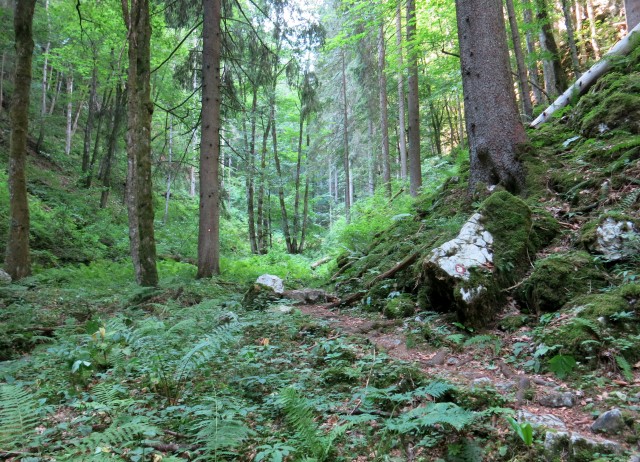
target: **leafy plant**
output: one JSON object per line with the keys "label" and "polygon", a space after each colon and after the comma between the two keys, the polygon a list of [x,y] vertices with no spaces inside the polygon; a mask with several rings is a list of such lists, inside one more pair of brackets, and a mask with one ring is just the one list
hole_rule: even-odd
{"label": "leafy plant", "polygon": [[523,422],[519,423],[513,418],[509,416],[504,417],[510,425],[513,430],[524,443],[525,445],[530,446],[533,444],[533,428],[529,422]]}
{"label": "leafy plant", "polygon": [[574,357],[570,355],[563,355],[559,354],[551,358],[548,362],[548,366],[551,371],[555,373],[558,378],[562,379],[569,375],[577,365],[576,361]]}
{"label": "leafy plant", "polygon": [[616,355],[615,358],[617,364],[620,369],[621,373],[625,379],[631,382],[634,378],[632,367],[629,363],[624,357],[620,355]]}

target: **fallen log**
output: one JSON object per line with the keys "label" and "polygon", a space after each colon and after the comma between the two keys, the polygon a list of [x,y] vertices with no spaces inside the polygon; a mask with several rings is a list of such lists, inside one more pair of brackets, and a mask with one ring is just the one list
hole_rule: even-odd
{"label": "fallen log", "polygon": [[315,262],[310,265],[311,269],[314,270],[320,266],[331,261],[332,257],[331,256],[327,256]]}
{"label": "fallen log", "polygon": [[576,95],[578,96],[587,91],[600,77],[608,72],[612,66],[611,57],[616,56],[624,56],[630,53],[639,43],[638,37],[640,33],[640,24],[638,24],[621,40],[614,45],[603,57],[602,59],[593,66],[586,72],[530,124],[530,128],[536,128],[543,123],[549,120],[554,112],[568,105]]}
{"label": "fallen log", "polygon": [[422,249],[415,252],[404,259],[399,263],[390,269],[380,274],[368,283],[366,284],[366,288],[368,289],[378,282],[391,277],[398,272],[406,268],[415,263],[421,254]]}

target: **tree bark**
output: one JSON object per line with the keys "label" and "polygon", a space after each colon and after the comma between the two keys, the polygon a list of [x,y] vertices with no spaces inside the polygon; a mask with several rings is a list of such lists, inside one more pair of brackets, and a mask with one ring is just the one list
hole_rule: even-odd
{"label": "tree bark", "polygon": [[590,42],[594,53],[595,59],[601,59],[601,54],[600,47],[597,40],[597,34],[596,21],[593,4],[592,0],[586,0],[586,4],[587,14],[589,19],[590,33]]}
{"label": "tree bark", "polygon": [[169,206],[171,194],[172,179],[173,157],[173,139],[174,135],[173,130],[173,114],[170,114],[169,136],[168,145],[168,159],[167,178],[165,198],[165,207],[163,219],[164,224],[168,223]]}
{"label": "tree bark", "polygon": [[636,0],[625,0],[624,2],[627,28],[627,31],[630,31],[636,27],[640,22],[640,1]]}
{"label": "tree bark", "polygon": [[259,253],[256,235],[255,210],[255,181],[256,139],[257,111],[258,90],[257,86],[253,86],[252,91],[251,127],[249,146],[249,166],[246,183],[247,191],[247,203],[248,225],[248,231],[251,251],[254,255]]}
{"label": "tree bark", "polygon": [[3,92],[4,86],[4,77],[5,65],[6,53],[7,52],[3,51],[2,56],[0,67],[0,114],[4,109],[4,96]]}
{"label": "tree bark", "polygon": [[523,111],[528,120],[531,120],[533,113],[528,77],[522,47],[520,34],[514,6],[513,0],[506,0],[506,4],[508,15],[513,45],[514,54],[516,58],[516,62],[518,78],[518,83]]}
{"label": "tree bark", "polygon": [[70,154],[73,122],[73,106],[72,102],[73,88],[73,75],[68,75],[66,81],[67,96],[68,100],[67,102],[66,121],[67,121],[66,128],[65,149],[65,153],[67,156]]}
{"label": "tree bark", "polygon": [[520,120],[512,84],[506,35],[501,0],[456,0],[457,21],[461,60],[461,67],[471,165],[469,188],[473,194],[482,182],[487,186],[501,184],[509,191],[517,193],[524,189],[525,177],[523,168],[516,156],[517,147],[526,141],[525,130]]}
{"label": "tree bark", "polygon": [[342,82],[343,116],[343,164],[345,175],[345,214],[346,222],[350,223],[351,193],[351,179],[350,170],[348,132],[348,113],[346,79],[346,61],[344,48],[341,51],[341,74]]}
{"label": "tree bark", "polygon": [[532,11],[530,5],[530,0],[523,0],[523,19],[526,26],[525,39],[528,57],[528,70],[529,78],[533,83],[533,98],[532,102],[534,105],[542,103],[544,97],[539,87],[540,80],[537,63],[533,58],[536,52],[534,35],[532,30],[533,24]]}
{"label": "tree bark", "polygon": [[89,98],[87,120],[85,125],[83,150],[82,165],[82,171],[85,175],[85,184],[88,184],[86,179],[91,162],[91,145],[93,128],[97,102],[97,62],[94,61],[91,80]]}
{"label": "tree bark", "polygon": [[405,97],[403,68],[404,69],[402,46],[402,32],[401,3],[399,0],[396,9],[396,43],[398,50],[398,88],[398,139],[400,159],[400,176],[402,180],[407,180],[407,153],[406,138],[405,115]]}
{"label": "tree bark", "polygon": [[540,24],[539,38],[542,51],[547,55],[543,60],[543,71],[545,83],[545,90],[550,97],[555,97],[560,94],[566,89],[567,83],[565,74],[561,64],[558,49],[553,33],[550,22],[546,0],[536,0],[537,17]]}
{"label": "tree bark", "polygon": [[197,278],[207,278],[220,272],[219,259],[220,255],[219,238],[219,205],[220,201],[219,170],[220,146],[220,103],[221,97],[220,86],[221,42],[221,0],[202,0],[203,16],[203,51],[201,128],[200,167],[200,205],[198,251],[198,267]]}
{"label": "tree bark", "polygon": [[573,70],[575,78],[577,79],[581,76],[580,65],[575,38],[575,35],[572,18],[571,8],[567,0],[561,0],[562,7],[565,24],[567,31],[567,39],[570,51]]}
{"label": "tree bark", "polygon": [[100,167],[98,178],[101,179],[103,188],[101,193],[100,208],[106,208],[111,188],[111,170],[117,145],[118,135],[124,114],[124,109],[126,101],[126,94],[123,90],[121,85],[117,83],[115,101],[113,109],[113,114],[112,123],[107,142],[107,151],[103,157]]}
{"label": "tree bark", "polygon": [[9,207],[10,223],[5,256],[5,268],[7,272],[15,281],[28,276],[31,272],[29,249],[29,242],[30,220],[25,170],[27,149],[29,100],[32,75],[32,58],[34,46],[32,24],[35,5],[35,0],[21,0],[16,2],[14,13],[14,25],[16,62],[14,80],[14,89],[10,110],[11,132],[9,154],[9,188],[10,202]]}
{"label": "tree bark", "polygon": [[381,138],[383,177],[385,192],[388,197],[392,196],[390,157],[389,150],[389,139],[387,103],[387,81],[385,71],[385,44],[384,23],[382,20],[379,25],[378,38],[378,67],[379,77],[378,81],[379,85],[380,123]]}
{"label": "tree bark", "polygon": [[611,62],[610,58],[613,56],[623,56],[629,54],[638,44],[638,36],[640,33],[640,23],[624,37],[624,38],[614,45],[608,53],[597,63],[586,72],[569,88],[544,111],[529,125],[533,128],[537,128],[541,124],[549,120],[552,114],[559,109],[566,106],[572,101],[574,97],[583,93],[600,77],[610,70],[611,66]]}
{"label": "tree bark", "polygon": [[415,0],[407,0],[406,28],[407,32],[408,57],[408,151],[410,190],[411,196],[416,197],[422,184],[421,171],[420,144],[420,130],[419,99],[417,54],[417,50],[415,45],[416,25]]}
{"label": "tree bark", "polygon": [[266,235],[268,228],[266,225],[267,221],[265,215],[264,200],[265,202],[265,188],[266,159],[268,138],[271,128],[271,118],[268,116],[267,124],[263,134],[261,153],[261,162],[257,204],[257,229],[258,251],[261,254],[265,254],[268,246]]}
{"label": "tree bark", "polygon": [[127,184],[127,204],[129,219],[130,248],[137,282],[143,286],[155,286],[158,282],[158,275],[156,265],[156,251],[154,233],[154,216],[152,194],[151,163],[151,126],[153,107],[150,96],[150,51],[151,29],[149,6],[149,0],[130,0],[131,8],[127,9],[127,0],[123,0],[123,12],[128,29],[129,38],[128,65],[128,107],[127,152],[128,161]]}

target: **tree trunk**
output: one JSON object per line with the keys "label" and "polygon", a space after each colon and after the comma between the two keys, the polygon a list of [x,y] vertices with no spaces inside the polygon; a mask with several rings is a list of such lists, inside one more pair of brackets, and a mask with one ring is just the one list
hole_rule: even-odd
{"label": "tree trunk", "polygon": [[368,143],[367,152],[368,174],[368,191],[370,196],[373,196],[375,193],[375,175],[376,165],[374,153],[374,137],[373,118],[370,113],[370,115],[368,118]]}
{"label": "tree trunk", "polygon": [[348,109],[346,81],[346,73],[345,52],[343,48],[341,51],[341,74],[342,82],[343,116],[343,163],[345,175],[345,213],[346,223],[350,222],[351,197],[350,190],[351,181],[350,174],[349,150],[348,135]]}
{"label": "tree trunk", "polygon": [[590,29],[590,40],[592,48],[594,53],[595,59],[599,60],[601,57],[601,53],[599,45],[597,39],[596,20],[592,0],[586,0],[587,16],[588,14]]}
{"label": "tree trunk", "polygon": [[263,134],[261,153],[261,161],[257,206],[257,228],[258,252],[261,254],[266,253],[267,246],[267,242],[265,238],[266,234],[266,223],[264,206],[265,194],[265,182],[266,160],[268,136],[271,129],[271,119],[268,118],[266,127]]}
{"label": "tree trunk", "polygon": [[640,22],[640,1],[636,0],[624,0],[625,11],[626,17],[627,31],[631,31]]}
{"label": "tree trunk", "polygon": [[567,83],[565,74],[561,64],[557,45],[552,30],[548,13],[546,0],[536,0],[537,16],[541,28],[539,34],[540,45],[542,50],[547,55],[543,60],[543,69],[545,84],[545,89],[549,97],[553,98],[560,94],[566,89]]}
{"label": "tree trunk", "polygon": [[168,159],[167,180],[165,198],[165,207],[163,219],[164,224],[168,223],[169,205],[171,193],[172,180],[173,156],[173,113],[170,116],[168,151]]}
{"label": "tree trunk", "polygon": [[408,142],[409,145],[408,150],[410,189],[410,195],[416,197],[422,184],[421,171],[420,146],[420,130],[419,99],[417,55],[418,51],[415,43],[416,25],[415,0],[407,0],[407,23],[406,27],[407,31],[408,57]]}
{"label": "tree trunk", "polygon": [[2,56],[0,68],[0,112],[1,114],[4,109],[4,96],[3,92],[4,84],[4,73],[5,65],[6,53],[7,52],[3,51]]}
{"label": "tree trunk", "polygon": [[271,92],[270,111],[271,125],[272,145],[274,160],[278,181],[278,196],[281,214],[282,225],[287,251],[287,252],[291,254],[295,253],[291,237],[286,206],[285,201],[283,180],[278,150],[277,132],[275,114],[276,101],[275,100],[276,88],[275,75]]}
{"label": "tree trunk", "polygon": [[581,75],[580,69],[580,65],[575,38],[575,34],[573,25],[571,8],[567,0],[561,0],[561,2],[564,18],[565,24],[567,31],[567,39],[570,51],[572,63],[573,70],[575,78],[578,79]]}
{"label": "tree trunk", "polygon": [[107,109],[110,105],[110,101],[112,93],[112,89],[106,90],[103,96],[101,108],[97,115],[98,119],[97,120],[96,134],[93,147],[93,151],[91,157],[88,170],[85,181],[85,187],[90,189],[93,179],[93,173],[96,161],[98,159],[102,125]]}
{"label": "tree trunk", "polygon": [[143,286],[155,286],[158,282],[158,275],[156,265],[156,251],[154,233],[154,216],[152,194],[151,163],[151,126],[153,107],[150,97],[150,50],[151,28],[149,10],[149,0],[130,0],[131,8],[127,9],[126,1],[123,1],[123,12],[128,30],[129,41],[128,54],[129,61],[127,89],[128,93],[127,104],[128,114],[127,147],[128,168],[127,177],[127,204],[129,219],[130,248],[137,282]]}
{"label": "tree trunk", "polygon": [[402,35],[401,2],[399,1],[396,8],[396,42],[398,50],[398,92],[398,139],[400,159],[400,175],[402,180],[407,180],[407,153],[406,138],[405,115],[405,97],[403,68],[404,70],[402,47]]}
{"label": "tree trunk", "polygon": [[531,98],[530,93],[530,89],[521,41],[513,0],[506,0],[506,4],[510,27],[514,53],[516,58],[516,62],[518,78],[518,83],[523,111],[528,120],[531,120],[533,113]]}
{"label": "tree trunk", "polygon": [[58,98],[62,88],[63,76],[61,72],[57,71],[56,74],[56,90],[52,98],[51,102],[49,106],[49,115],[52,115],[55,109]]}
{"label": "tree trunk", "polygon": [[10,201],[9,208],[10,224],[5,257],[5,268],[7,272],[15,281],[28,276],[31,272],[29,249],[29,241],[30,221],[25,169],[27,149],[29,100],[32,75],[32,58],[34,45],[32,26],[35,4],[35,0],[21,0],[16,2],[14,13],[14,23],[16,62],[14,80],[14,88],[10,110],[11,132],[9,152],[9,189]]}
{"label": "tree trunk", "polygon": [[65,150],[65,154],[68,156],[70,154],[73,122],[73,107],[72,103],[73,87],[73,76],[69,75],[66,80],[67,82],[67,99],[68,97],[67,106],[66,118],[67,122],[66,127]]}
{"label": "tree trunk", "polygon": [[292,243],[292,247],[297,253],[298,245],[298,233],[299,235],[301,221],[299,216],[300,200],[301,174],[301,169],[303,145],[304,114],[301,108],[300,114],[298,140],[297,149],[297,157],[296,170],[294,182],[295,193],[294,204],[293,224]]}
{"label": "tree trunk", "polygon": [[523,18],[526,28],[525,39],[528,57],[528,73],[530,81],[533,82],[532,88],[533,90],[533,105],[541,104],[544,98],[539,86],[540,79],[537,64],[533,57],[536,52],[534,35],[532,30],[533,26],[533,22],[532,11],[530,5],[530,0],[523,0]]}
{"label": "tree trunk", "polygon": [[95,60],[92,74],[89,97],[87,120],[85,125],[83,150],[82,165],[82,171],[85,175],[85,184],[87,184],[87,176],[91,162],[91,148],[92,134],[95,115],[97,102],[97,63]]}
{"label": "tree trunk", "polygon": [[512,84],[506,35],[501,0],[456,0],[456,7],[467,130],[469,141],[471,165],[469,187],[472,194],[482,183],[487,186],[501,184],[509,191],[517,193],[524,189],[525,177],[523,167],[515,156],[518,145],[526,142],[525,130],[520,120]]}
{"label": "tree trunk", "polygon": [[221,32],[221,0],[202,0],[203,15],[203,50],[201,132],[200,163],[200,207],[198,249],[198,278],[207,278],[220,273],[219,258],[219,217],[220,190],[219,181],[220,132],[220,102],[221,98],[220,83]]}
{"label": "tree trunk", "polygon": [[380,122],[382,153],[383,179],[385,191],[388,197],[392,197],[391,172],[389,148],[388,120],[387,105],[387,82],[385,72],[385,46],[384,23],[381,21],[379,25],[378,40],[378,51],[379,93],[380,117]]}
{"label": "tree trunk", "polygon": [[256,235],[255,210],[255,183],[254,179],[255,175],[256,143],[257,107],[258,93],[258,89],[255,85],[252,90],[251,130],[251,136],[249,144],[249,166],[246,183],[247,193],[248,231],[251,251],[254,255],[259,253],[258,247],[258,243]]}
{"label": "tree trunk", "polygon": [[107,142],[107,151],[102,160],[98,176],[101,179],[103,188],[101,193],[100,208],[106,208],[111,188],[111,170],[117,145],[118,135],[124,114],[124,109],[126,101],[126,95],[120,84],[117,84],[115,101],[113,109],[113,114],[112,123]]}

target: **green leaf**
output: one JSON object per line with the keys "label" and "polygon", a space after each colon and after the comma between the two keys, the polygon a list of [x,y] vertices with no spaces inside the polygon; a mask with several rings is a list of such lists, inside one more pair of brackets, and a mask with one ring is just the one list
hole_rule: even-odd
{"label": "green leaf", "polygon": [[551,371],[555,373],[558,378],[562,379],[572,372],[576,365],[576,361],[574,357],[570,355],[557,355],[552,358],[548,361],[548,366]]}

